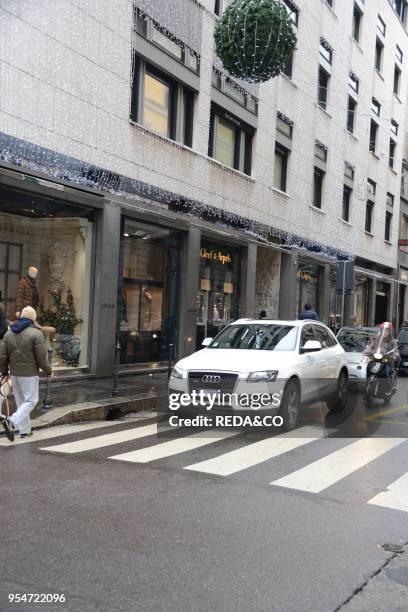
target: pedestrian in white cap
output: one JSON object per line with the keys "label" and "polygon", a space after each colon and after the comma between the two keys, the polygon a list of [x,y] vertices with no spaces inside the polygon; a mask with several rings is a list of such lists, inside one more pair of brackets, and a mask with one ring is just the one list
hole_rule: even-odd
{"label": "pedestrian in white cap", "polygon": [[10,376],[17,406],[17,410],[10,418],[3,418],[1,422],[9,440],[13,442],[16,429],[23,438],[32,435],[30,418],[30,414],[38,402],[39,392],[39,372],[40,368],[46,375],[51,375],[51,369],[48,363],[44,336],[41,330],[35,325],[36,312],[31,306],[26,306],[21,312],[20,318],[10,326],[0,345],[0,374],[4,377]]}

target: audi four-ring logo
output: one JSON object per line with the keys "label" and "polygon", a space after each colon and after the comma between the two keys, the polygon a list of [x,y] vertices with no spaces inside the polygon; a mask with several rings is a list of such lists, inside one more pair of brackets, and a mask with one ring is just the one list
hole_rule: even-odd
{"label": "audi four-ring logo", "polygon": [[207,383],[219,383],[221,380],[221,376],[217,375],[204,375],[202,378],[202,382]]}

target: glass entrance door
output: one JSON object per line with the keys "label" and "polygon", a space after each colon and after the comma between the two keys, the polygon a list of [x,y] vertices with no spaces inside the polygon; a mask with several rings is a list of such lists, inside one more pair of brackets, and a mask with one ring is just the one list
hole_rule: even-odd
{"label": "glass entrance door", "polygon": [[158,362],[167,360],[175,340],[177,325],[178,285],[179,273],[179,254],[177,233],[170,230],[125,219],[124,225],[122,251],[122,275],[119,296],[118,314],[120,319],[121,364]]}

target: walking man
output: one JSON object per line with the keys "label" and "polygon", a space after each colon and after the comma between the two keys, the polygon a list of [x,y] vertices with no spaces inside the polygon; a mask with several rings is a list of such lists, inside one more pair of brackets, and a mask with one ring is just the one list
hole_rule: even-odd
{"label": "walking man", "polygon": [[20,318],[10,326],[0,346],[0,372],[3,377],[8,375],[10,371],[12,385],[17,406],[17,411],[9,418],[3,418],[2,423],[9,441],[13,441],[15,429],[19,431],[21,438],[32,435],[31,429],[30,414],[37,404],[39,395],[39,372],[40,368],[46,375],[51,375],[51,369],[48,363],[44,336],[41,330],[34,325],[36,318],[36,311],[28,305],[21,312]]}
{"label": "walking man", "polygon": [[304,306],[304,310],[303,311],[299,317],[300,320],[304,320],[307,319],[319,321],[319,318],[317,314],[312,308],[310,304],[306,303]]}

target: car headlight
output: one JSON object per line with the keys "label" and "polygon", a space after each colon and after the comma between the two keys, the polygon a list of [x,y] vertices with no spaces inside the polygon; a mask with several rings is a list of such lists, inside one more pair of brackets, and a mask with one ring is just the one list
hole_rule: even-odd
{"label": "car headlight", "polygon": [[179,379],[183,379],[187,377],[187,375],[186,377],[187,372],[181,368],[177,366],[175,366],[172,371],[171,376],[171,378]]}
{"label": "car headlight", "polygon": [[256,371],[249,374],[247,378],[247,382],[270,382],[275,381],[277,377],[279,372],[275,370],[269,370],[265,371]]}

